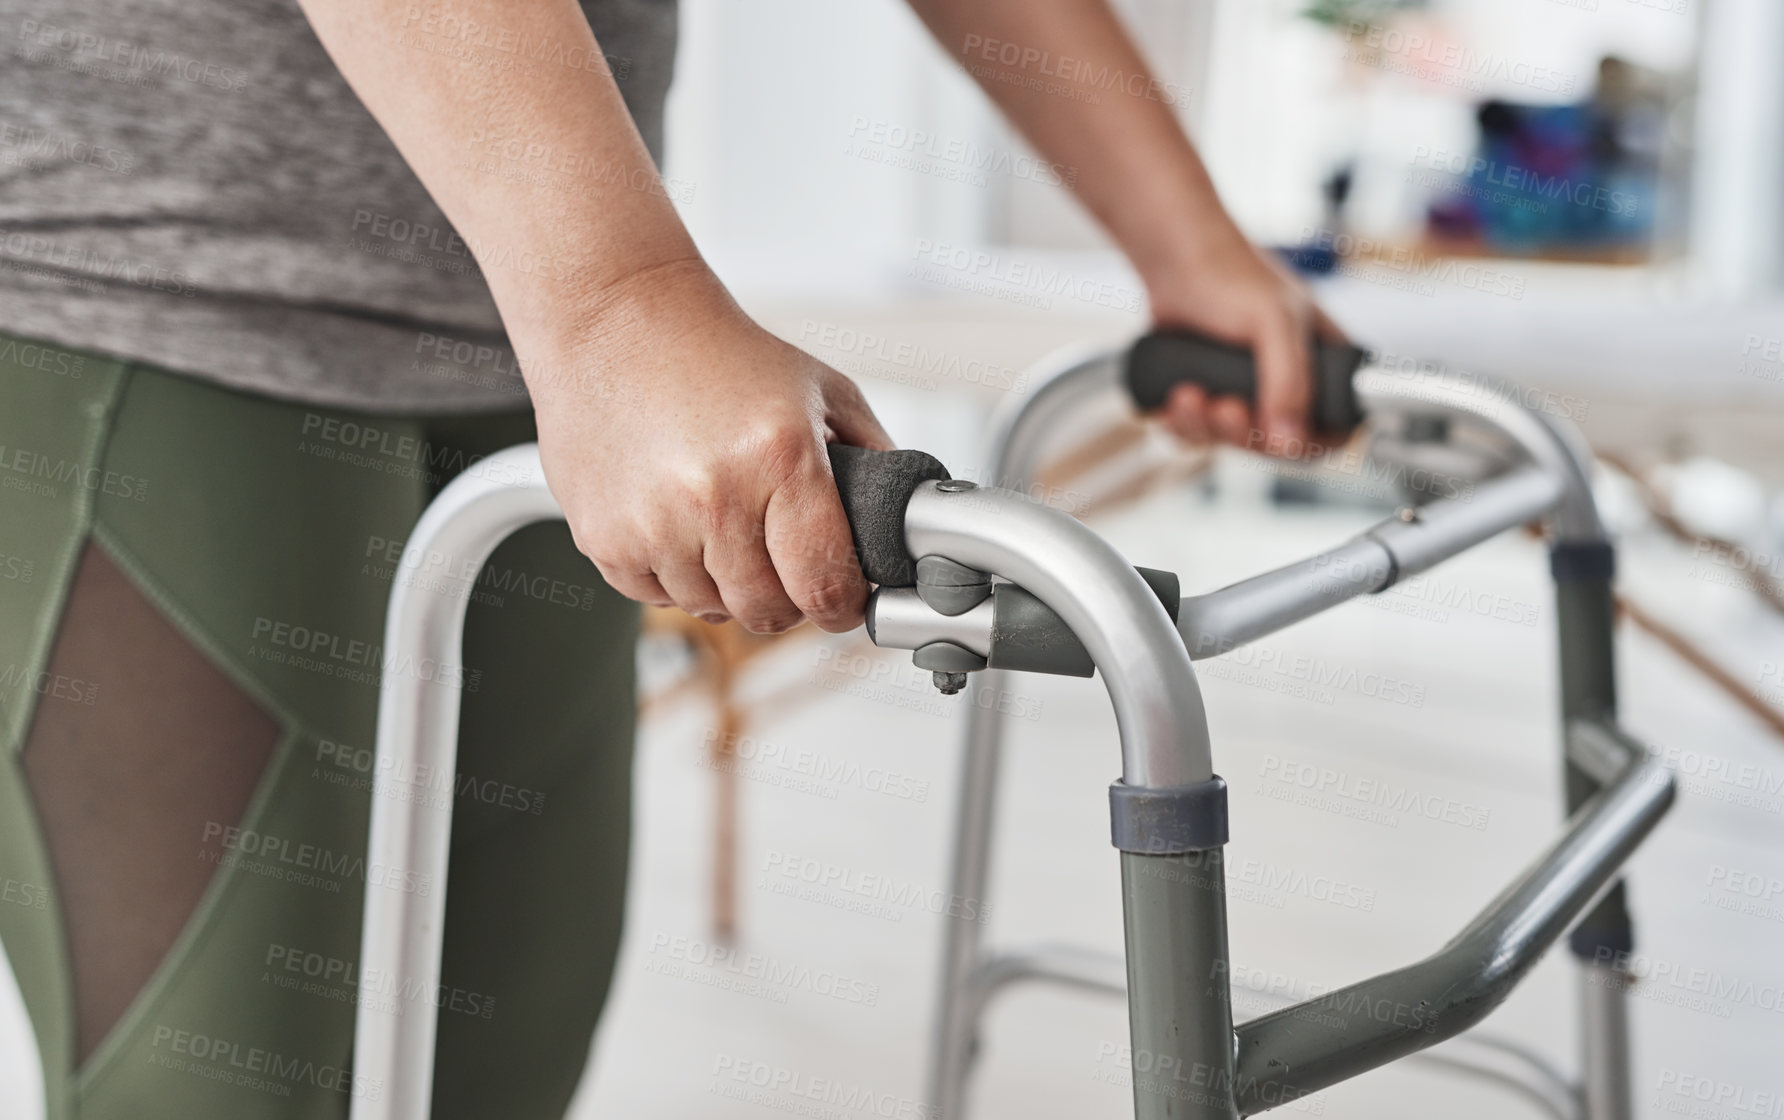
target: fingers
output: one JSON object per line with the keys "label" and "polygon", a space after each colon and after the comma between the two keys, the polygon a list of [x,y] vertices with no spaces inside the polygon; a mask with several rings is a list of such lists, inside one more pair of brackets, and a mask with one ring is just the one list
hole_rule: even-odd
{"label": "fingers", "polygon": [[728,612],[749,632],[761,634],[778,634],[794,628],[803,620],[802,613],[788,596],[768,553],[764,536],[751,526],[708,545],[705,557],[706,569],[718,587]]}
{"label": "fingers", "polygon": [[828,632],[839,633],[853,629],[863,621],[867,586],[853,547],[851,532],[825,458],[818,457],[811,468],[777,490],[770,499],[763,525],[768,554],[783,588],[793,605],[806,617]]}
{"label": "fingers", "polygon": [[1249,443],[1252,428],[1250,407],[1243,400],[1229,395],[1213,399],[1208,408],[1208,424],[1220,441],[1235,446],[1243,447]]}
{"label": "fingers", "polygon": [[663,587],[654,574],[648,571],[632,572],[596,562],[596,566],[606,583],[624,597],[650,606],[667,607],[675,605],[673,599]]}
{"label": "fingers", "polygon": [[1299,317],[1285,312],[1268,319],[1256,333],[1253,342],[1258,378],[1258,423],[1267,444],[1279,447],[1294,445],[1305,439],[1310,402],[1312,369],[1309,332]]}
{"label": "fingers", "polygon": [[1257,442],[1252,436],[1251,412],[1247,403],[1240,398],[1232,396],[1209,397],[1202,386],[1186,383],[1172,390],[1162,414],[1165,422],[1178,436],[1191,443],[1208,443],[1218,441],[1240,447],[1249,446]]}
{"label": "fingers", "polygon": [[733,617],[716,583],[706,569],[703,551],[698,545],[683,546],[654,558],[655,576],[676,607],[709,624],[721,623]]}
{"label": "fingers", "polygon": [[1181,438],[1192,443],[1207,443],[1212,441],[1213,430],[1209,422],[1208,411],[1209,397],[1200,385],[1185,383],[1174,388],[1168,397],[1162,416],[1168,427]]}
{"label": "fingers", "polygon": [[872,412],[860,390],[851,379],[832,371],[824,386],[827,425],[841,444],[875,450],[893,450],[896,446]]}
{"label": "fingers", "polygon": [[1319,338],[1329,341],[1342,343],[1349,341],[1347,333],[1318,306],[1313,305],[1313,326],[1314,332]]}

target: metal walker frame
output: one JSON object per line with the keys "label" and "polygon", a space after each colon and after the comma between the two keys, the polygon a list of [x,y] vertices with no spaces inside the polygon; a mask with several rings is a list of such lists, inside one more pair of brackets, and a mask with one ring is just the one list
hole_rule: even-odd
{"label": "metal walker frame", "polygon": [[[1123,768],[1110,800],[1121,860],[1126,939],[1125,984],[1115,961],[1056,950],[990,954],[972,921],[948,923],[930,1078],[930,1102],[943,1117],[960,1115],[977,1021],[990,995],[1017,979],[1042,978],[1129,996],[1136,1116],[1229,1120],[1273,1108],[1456,1035],[1481,1020],[1589,906],[1571,941],[1586,963],[1584,1116],[1597,1120],[1629,1117],[1627,1032],[1622,979],[1601,962],[1601,947],[1628,949],[1629,923],[1616,871],[1671,805],[1672,775],[1615,726],[1611,652],[1611,550],[1594,511],[1584,453],[1544,417],[1440,377],[1421,386],[1415,401],[1389,376],[1365,369],[1354,384],[1371,417],[1438,414],[1491,427],[1521,449],[1523,462],[1480,485],[1469,502],[1439,498],[1319,556],[1183,602],[1175,623],[1151,586],[1107,543],[1075,519],[1011,491],[927,480],[901,493],[903,548],[1008,580],[1052,612],[1100,670],[1117,716]],[[1226,976],[1227,938],[1222,853],[1226,837],[1226,788],[1217,776],[1192,658],[1221,653],[1358,595],[1381,590],[1507,528],[1549,517],[1562,652],[1568,818],[1565,834],[1456,938],[1427,960],[1234,1027]],[[523,526],[562,515],[544,483],[535,445],[520,446],[452,482],[424,513],[406,548],[465,560],[424,590],[399,581],[390,598],[385,649],[390,660],[457,657],[474,575],[502,540]],[[367,860],[428,875],[438,888],[425,896],[367,882],[361,964],[432,992],[439,983],[452,806],[375,797]],[[354,1120],[427,1120],[437,1019],[430,1004],[395,1016],[362,1001],[357,1011],[354,1057]],[[455,766],[460,695],[453,683],[392,672],[383,681],[377,736],[379,772]],[[1060,364],[1003,422],[992,458],[994,480],[1027,483],[1047,434],[1088,402],[1119,391],[1120,355],[1100,354]],[[958,815],[952,886],[957,897],[983,899],[1002,729],[994,710],[972,705]],[[878,645],[911,648],[944,644],[993,655],[999,640],[987,609],[942,614],[905,589],[882,588],[869,608],[869,629]],[[1417,1022],[1343,1021],[1328,1010],[1360,998],[1421,1008]]]}
{"label": "metal walker frame", "polygon": [[[1241,1025],[1234,1081],[1239,1115],[1263,1111],[1458,1033],[1487,1014],[1667,809],[1672,795],[1672,778],[1615,727],[1611,589],[1613,557],[1590,490],[1590,457],[1574,432],[1516,404],[1441,374],[1424,374],[1416,385],[1365,367],[1353,384],[1369,419],[1431,417],[1483,426],[1518,447],[1526,461],[1481,487],[1470,502],[1438,501],[1419,509],[1416,521],[1392,520],[1315,557],[1182,602],[1178,625],[1193,660],[1223,654],[1358,594],[1378,592],[1502,531],[1548,513],[1557,596],[1569,830],[1547,855],[1437,955],[1424,962]],[[947,919],[927,1088],[941,1115],[961,1118],[982,1014],[991,997],[1014,981],[1037,980],[1124,996],[1136,986],[1134,908],[1129,904],[1128,966],[1110,955],[1050,946],[991,952],[978,922]],[[1631,949],[1632,933],[1622,886],[1613,885],[1570,941],[1580,972],[1583,1079],[1570,1099],[1547,1098],[1551,1112],[1584,1120],[1626,1120],[1631,1115],[1626,977],[1609,963]],[[1025,492],[1051,440],[1085,411],[1124,394],[1121,353],[1068,352],[1043,366],[1028,397],[1012,400],[998,418],[986,470],[997,485]],[[953,897],[985,899],[1004,722],[994,706],[974,704],[965,737],[952,864]],[[1366,1029],[1351,1042],[1296,1023],[1355,1006],[1354,997],[1415,997],[1436,989],[1429,981],[1483,965],[1487,967],[1433,1016],[1441,1034],[1419,1038],[1404,1030]],[[1225,1102],[1176,1114],[1139,1100],[1139,1115],[1228,1116]],[[1000,671],[990,669],[976,687],[997,688]],[[1348,584],[1332,576],[1345,572],[1369,574]],[[1143,1074],[1136,1036],[1136,1098]],[[1551,1070],[1535,1069],[1540,1080],[1556,1081]]]}

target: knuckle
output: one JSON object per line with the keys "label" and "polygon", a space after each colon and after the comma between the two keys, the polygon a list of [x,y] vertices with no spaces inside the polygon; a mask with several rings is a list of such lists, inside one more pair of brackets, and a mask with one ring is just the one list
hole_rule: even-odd
{"label": "knuckle", "polygon": [[811,465],[816,453],[816,439],[809,427],[783,423],[773,425],[762,431],[754,441],[757,455],[770,478],[778,481],[797,477]]}
{"label": "knuckle", "polygon": [[795,597],[796,604],[805,615],[816,618],[831,619],[851,613],[857,605],[860,590],[858,582],[835,573],[813,577],[803,586]]}
{"label": "knuckle", "polygon": [[748,631],[758,634],[779,634],[790,630],[798,621],[797,617],[790,617],[784,614],[771,612],[739,615],[738,621]]}
{"label": "knuckle", "polygon": [[682,468],[674,477],[672,485],[673,498],[683,514],[691,514],[703,521],[708,521],[723,508],[727,489],[721,471],[709,463],[696,463]]}

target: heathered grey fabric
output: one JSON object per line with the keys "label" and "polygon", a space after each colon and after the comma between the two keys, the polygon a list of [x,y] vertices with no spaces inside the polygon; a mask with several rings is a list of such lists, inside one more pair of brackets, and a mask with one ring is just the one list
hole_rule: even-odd
{"label": "heathered grey fabric", "polygon": [[[393,413],[463,412],[518,407],[525,398],[492,301],[473,257],[326,54],[293,0],[0,0],[0,331],[95,351],[279,398]],[[566,44],[515,40],[455,19],[450,4],[412,0],[398,51],[448,53],[494,68],[554,65],[610,68],[650,149],[660,160],[663,101],[671,78],[676,25],[675,0],[585,0],[584,6],[607,60],[583,58]],[[490,136],[469,142],[465,156],[502,171],[553,176],[569,190],[621,176],[648,185],[647,169],[566,167]],[[551,261],[501,260],[490,267],[551,268]]]}

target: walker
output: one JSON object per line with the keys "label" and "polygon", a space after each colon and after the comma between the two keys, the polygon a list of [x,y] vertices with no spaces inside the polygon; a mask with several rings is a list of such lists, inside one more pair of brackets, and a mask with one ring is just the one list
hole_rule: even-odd
{"label": "walker", "polygon": [[[1672,805],[1673,775],[1614,721],[1612,557],[1589,484],[1590,459],[1574,431],[1551,417],[1445,373],[1400,378],[1349,346],[1318,346],[1314,426],[1332,433],[1370,422],[1373,454],[1393,460],[1471,462],[1488,475],[1469,494],[1428,497],[1329,551],[1206,594],[1180,598],[1175,575],[1135,569],[1086,525],[1025,495],[1048,441],[1087,410],[1124,398],[1143,412],[1158,407],[1175,384],[1193,380],[1219,393],[1255,396],[1250,354],[1182,332],[1153,332],[1127,349],[1059,360],[1000,418],[985,486],[958,479],[924,453],[831,448],[832,463],[865,574],[877,587],[867,607],[867,633],[879,647],[908,649],[944,692],[994,686],[1006,671],[1102,676],[1116,715],[1123,768],[1109,790],[1112,843],[1120,851],[1126,960],[1070,949],[991,950],[970,915],[947,919],[928,1085],[931,1115],[960,1118],[980,1016],[992,995],[1016,980],[1043,980],[1127,996],[1136,1116],[1142,1120],[1232,1120],[1278,1107],[1461,1034],[1485,1018],[1564,932],[1581,969],[1583,1083],[1550,1088],[1550,1111],[1582,1120],[1628,1120],[1631,1114],[1625,973],[1633,933],[1618,870]],[[1455,938],[1424,960],[1236,1025],[1232,1019],[1222,852],[1228,838],[1227,788],[1217,773],[1193,661],[1224,654],[1356,596],[1379,592],[1499,533],[1539,519],[1547,526],[1559,630],[1567,819],[1561,836]],[[406,547],[476,559],[424,590],[400,583],[392,591],[385,646],[391,658],[457,658],[472,580],[499,542],[525,525],[562,516],[545,485],[534,444],[501,451],[490,469],[460,476],[426,510]],[[353,1120],[428,1120],[436,1016],[390,1016],[362,1003],[357,1012],[353,1071],[383,1091],[353,1099]],[[460,696],[448,683],[386,674],[376,735],[379,769],[454,768]],[[432,989],[439,982],[445,891],[406,895],[367,884],[361,963]],[[952,896],[984,900],[1002,727],[996,706],[970,704],[952,863]],[[367,858],[446,881],[452,806],[375,797]],[[1384,1004],[1406,1011],[1390,1017],[1357,1012]]]}

